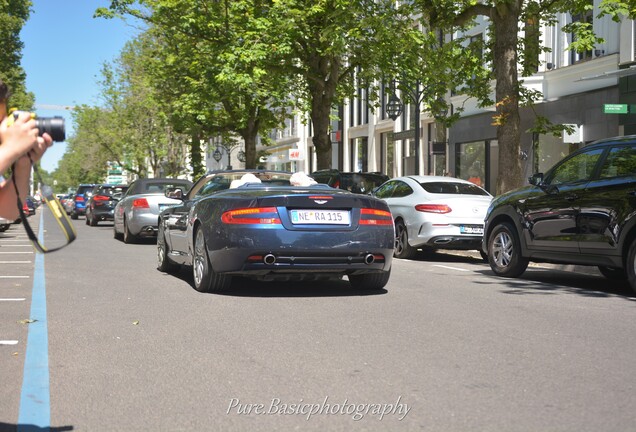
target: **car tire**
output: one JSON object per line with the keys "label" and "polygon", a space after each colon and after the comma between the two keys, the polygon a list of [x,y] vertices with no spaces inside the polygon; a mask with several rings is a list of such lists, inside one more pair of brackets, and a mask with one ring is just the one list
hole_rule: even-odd
{"label": "car tire", "polygon": [[628,279],[627,273],[625,269],[616,268],[614,267],[598,266],[599,272],[606,278],[610,280],[617,281],[624,281]]}
{"label": "car tire", "polygon": [[521,246],[519,238],[515,228],[509,223],[505,222],[496,225],[490,234],[488,242],[488,260],[491,268],[495,274],[499,276],[512,278],[517,277],[524,273],[530,260],[521,256]]}
{"label": "car tire", "polygon": [[[93,227],[98,225],[98,220],[91,214],[91,216],[89,221],[89,225]],[[88,215],[87,218],[88,220]]]}
{"label": "car tire", "polygon": [[76,220],[78,219],[78,214],[74,211],[72,211],[70,215],[71,219]]}
{"label": "car tire", "polygon": [[398,221],[395,225],[395,242],[394,257],[401,259],[409,259],[414,257],[417,253],[417,249],[409,245],[408,240],[408,233],[407,229],[405,225],[402,221]]}
{"label": "car tire", "polygon": [[137,236],[134,235],[130,232],[126,218],[124,218],[123,221],[123,239],[124,243],[129,244],[135,243],[137,240]]}
{"label": "car tire", "polygon": [[113,225],[113,235],[114,239],[118,240],[122,240],[123,236],[121,232],[120,234]]}
{"label": "car tire", "polygon": [[168,256],[170,251],[166,243],[165,239],[165,235],[162,229],[161,230],[161,223],[160,226],[157,237],[157,257],[158,261],[157,270],[168,273],[174,272],[178,269],[178,265],[170,261]]}
{"label": "car tire", "polygon": [[351,285],[354,289],[359,290],[366,290],[373,291],[383,289],[388,282],[391,274],[391,269],[387,272],[369,273],[357,275],[349,275],[348,278]]}
{"label": "car tire", "polygon": [[193,262],[192,261],[194,286],[197,291],[205,293],[218,292],[228,289],[231,283],[231,276],[216,273],[212,268],[207,251],[204,234],[202,228],[197,228],[194,235],[195,241],[194,240]]}
{"label": "car tire", "polygon": [[629,284],[632,290],[632,291],[636,292],[636,239],[632,241],[632,242],[629,248],[627,258],[625,265],[625,270]]}

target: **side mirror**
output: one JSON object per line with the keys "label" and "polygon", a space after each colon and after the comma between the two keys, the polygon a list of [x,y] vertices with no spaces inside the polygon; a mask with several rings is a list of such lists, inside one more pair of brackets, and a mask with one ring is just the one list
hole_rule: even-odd
{"label": "side mirror", "polygon": [[541,186],[543,183],[543,173],[536,173],[534,174],[528,178],[529,183],[536,186]]}
{"label": "side mirror", "polygon": [[179,188],[177,188],[172,190],[166,191],[165,196],[169,198],[181,200],[183,200],[183,190]]}

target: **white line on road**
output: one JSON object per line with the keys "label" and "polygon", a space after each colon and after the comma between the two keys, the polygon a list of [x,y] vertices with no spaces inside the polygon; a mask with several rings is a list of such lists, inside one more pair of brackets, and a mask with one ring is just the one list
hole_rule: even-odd
{"label": "white line on road", "polygon": [[0,345],[17,345],[18,343],[18,341],[16,340],[0,340]]}
{"label": "white line on road", "polygon": [[15,252],[6,252],[0,251],[0,254],[31,254],[35,253],[33,251],[21,252],[13,251]]}
{"label": "white line on road", "polygon": [[432,266],[448,269],[455,270],[465,272],[469,272],[470,270],[459,268],[447,266],[441,265],[434,265]]}
{"label": "white line on road", "polygon": [[0,261],[0,264],[29,264],[33,263],[33,261]]}
{"label": "white line on road", "polygon": [[24,301],[27,299],[25,298],[0,298],[0,302],[6,301],[7,302],[11,301],[14,302],[20,301]]}
{"label": "white line on road", "polygon": [[0,279],[23,279],[27,278],[28,280],[29,276],[28,275],[26,276],[22,276],[18,275],[14,276],[10,275],[0,275]]}

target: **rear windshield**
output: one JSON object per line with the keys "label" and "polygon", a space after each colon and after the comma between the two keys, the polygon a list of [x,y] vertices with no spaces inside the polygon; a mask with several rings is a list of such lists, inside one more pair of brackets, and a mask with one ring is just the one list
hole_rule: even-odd
{"label": "rear windshield", "polygon": [[427,182],[419,184],[426,192],[436,194],[447,194],[470,195],[475,195],[488,196],[489,194],[483,189],[473,184],[462,183],[458,182]]}
{"label": "rear windshield", "polygon": [[104,195],[108,195],[116,198],[120,198],[126,191],[127,190],[127,186],[105,186],[101,188],[100,187],[99,193],[103,194]]}
{"label": "rear windshield", "polygon": [[187,189],[189,185],[179,182],[180,183],[168,182],[149,182],[144,184],[144,190],[140,193],[158,193],[165,194],[166,191],[172,191],[178,188],[182,189]]}
{"label": "rear windshield", "polygon": [[76,192],[76,195],[83,195],[85,194],[90,196],[92,193],[93,186],[80,186]]}
{"label": "rear windshield", "polygon": [[[230,173],[216,174],[210,177],[207,182],[201,184],[198,190],[194,191],[194,196],[198,197],[208,195],[222,190],[229,189],[233,180],[239,180],[247,173],[243,172],[237,172],[235,173]],[[253,174],[260,179],[262,183],[271,186],[290,186],[290,180],[291,174],[286,173],[258,172],[254,172]]]}

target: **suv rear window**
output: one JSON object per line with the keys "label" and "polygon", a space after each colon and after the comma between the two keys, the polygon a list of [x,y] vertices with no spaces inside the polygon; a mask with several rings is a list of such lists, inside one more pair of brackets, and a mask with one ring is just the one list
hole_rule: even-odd
{"label": "suv rear window", "polygon": [[475,185],[457,182],[424,182],[426,183],[419,183],[426,192],[437,194],[447,194],[476,195],[487,196],[488,194],[485,190]]}

